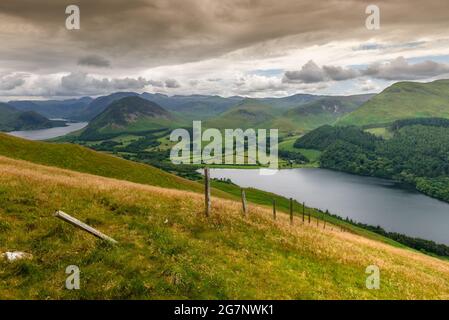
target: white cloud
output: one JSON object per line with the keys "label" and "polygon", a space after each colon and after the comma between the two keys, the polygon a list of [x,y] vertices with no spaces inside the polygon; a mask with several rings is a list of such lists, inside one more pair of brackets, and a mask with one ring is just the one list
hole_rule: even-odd
{"label": "white cloud", "polygon": [[428,60],[426,61],[414,64],[410,64],[404,57],[399,57],[387,63],[379,64],[381,63],[370,65],[367,69],[362,71],[363,74],[369,76],[380,79],[389,80],[414,80],[430,78],[449,73],[449,65]]}
{"label": "white cloud", "polygon": [[9,91],[21,86],[26,83],[25,82],[26,75],[19,73],[12,73],[14,74],[9,74],[2,76],[0,76],[0,90],[5,91]]}
{"label": "white cloud", "polygon": [[352,79],[358,76],[358,72],[355,70],[344,68],[337,66],[326,66],[320,67],[313,61],[311,60],[302,66],[301,70],[297,71],[286,71],[284,75],[283,81],[289,83],[287,82],[296,83],[314,83],[330,81],[341,81],[345,80]]}

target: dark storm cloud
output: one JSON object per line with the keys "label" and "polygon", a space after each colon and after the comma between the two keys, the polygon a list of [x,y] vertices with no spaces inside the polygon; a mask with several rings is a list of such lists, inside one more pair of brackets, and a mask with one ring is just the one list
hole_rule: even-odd
{"label": "dark storm cloud", "polygon": [[[139,0],[77,0],[81,13],[81,30],[69,31],[65,29],[65,8],[69,3],[58,0],[1,0],[0,5],[0,40],[9,47],[0,54],[0,61],[7,61],[9,67],[19,69],[56,69],[70,66],[69,60],[75,62],[86,53],[110,57],[114,62],[114,68],[146,67],[202,60],[267,41],[293,35],[297,36],[295,45],[304,47],[313,44],[320,44],[339,39],[365,39],[374,35],[364,27],[365,7],[372,1],[350,0],[328,1],[285,0],[281,2],[268,0]],[[391,37],[388,31],[405,29],[395,35],[398,41],[421,35],[432,35],[435,30],[447,30],[449,23],[447,16],[449,2],[429,0],[424,3],[418,0],[400,1],[383,1],[375,1],[380,6],[382,19],[381,32],[375,33],[377,37]],[[267,52],[255,52],[262,55]],[[46,60],[43,56],[52,57]]]}
{"label": "dark storm cloud", "polygon": [[96,55],[89,55],[87,56],[81,57],[78,61],[78,65],[87,66],[98,67],[102,68],[103,67],[108,67],[111,65],[110,61],[103,57]]}

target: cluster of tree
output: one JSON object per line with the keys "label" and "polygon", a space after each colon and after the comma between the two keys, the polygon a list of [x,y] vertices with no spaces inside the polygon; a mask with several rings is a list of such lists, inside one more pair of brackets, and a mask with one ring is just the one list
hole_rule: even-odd
{"label": "cluster of tree", "polygon": [[363,228],[384,236],[412,248],[426,253],[435,254],[439,256],[444,256],[449,257],[449,246],[442,244],[438,244],[433,241],[419,238],[410,237],[399,233],[386,231],[378,225],[376,227],[360,223],[353,223],[356,225]]}
{"label": "cluster of tree", "polygon": [[142,151],[135,154],[131,154],[123,155],[125,159],[136,161],[148,164],[163,170],[191,180],[199,180],[202,178],[201,174],[197,170],[201,167],[196,165],[186,164],[174,164],[169,160],[170,154],[170,150],[153,150],[150,152],[146,151]]}
{"label": "cluster of tree", "polygon": [[128,132],[124,131],[112,132],[100,132],[93,128],[88,127],[83,131],[79,137],[74,137],[72,142],[76,142],[95,141],[109,140],[117,137],[123,135],[128,135],[143,136],[154,135],[158,134],[159,135],[163,135],[167,133],[170,129],[163,128],[148,130],[136,132],[132,131]]}
{"label": "cluster of tree", "polygon": [[[379,226],[374,226],[354,221],[348,218],[344,219],[337,215],[329,213],[326,209],[325,214],[333,217],[337,219],[358,227],[365,229],[393,240],[409,247],[420,251],[428,254],[432,254],[440,256],[449,257],[449,246],[442,244],[435,243],[434,241],[417,238],[394,232],[390,232],[385,230]],[[322,213],[324,211],[317,210]]]}
{"label": "cluster of tree", "polygon": [[396,123],[393,137],[387,140],[375,136],[356,127],[340,127],[334,128],[327,126],[316,129],[298,140],[295,145],[302,148],[318,149],[323,151],[320,157],[320,165],[323,167],[363,175],[390,178],[411,184],[424,193],[449,202],[449,128],[447,120],[431,119],[402,120]]}
{"label": "cluster of tree", "polygon": [[314,149],[323,151],[330,146],[338,141],[346,141],[352,144],[368,149],[373,149],[376,142],[381,139],[354,126],[344,127],[335,127],[328,125],[324,125],[314,130],[297,140],[294,145],[295,148],[299,148]]}
{"label": "cluster of tree", "polygon": [[295,152],[284,150],[279,150],[278,153],[279,157],[280,157],[291,162],[299,164],[304,164],[309,163],[309,159],[299,152]]}
{"label": "cluster of tree", "polygon": [[404,119],[395,121],[390,127],[391,131],[396,131],[402,128],[403,127],[414,125],[434,126],[441,127],[449,127],[449,119],[439,118],[414,118],[410,119]]}

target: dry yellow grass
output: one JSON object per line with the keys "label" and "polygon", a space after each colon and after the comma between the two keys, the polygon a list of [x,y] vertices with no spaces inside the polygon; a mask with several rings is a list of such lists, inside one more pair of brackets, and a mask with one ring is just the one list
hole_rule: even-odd
{"label": "dry yellow grass", "polygon": [[[292,227],[287,216],[280,213],[277,220],[273,222],[271,209],[251,205],[249,218],[242,217],[240,202],[213,198],[213,215],[207,220],[203,215],[203,197],[197,193],[160,188],[86,174],[0,157],[0,220],[8,226],[0,236],[0,251],[23,250],[34,254],[35,260],[17,265],[0,261],[0,298],[196,298],[217,298],[342,299],[449,299],[449,263],[423,254],[391,246],[340,230],[331,225],[316,227],[315,221],[304,225],[298,219]],[[96,239],[53,218],[50,214],[57,209],[61,209],[97,227],[120,242],[116,248],[103,248]],[[77,263],[86,277],[82,290],[75,292],[64,290],[64,266]],[[365,268],[370,265],[378,265],[381,273],[381,289],[368,291],[365,286]]]}

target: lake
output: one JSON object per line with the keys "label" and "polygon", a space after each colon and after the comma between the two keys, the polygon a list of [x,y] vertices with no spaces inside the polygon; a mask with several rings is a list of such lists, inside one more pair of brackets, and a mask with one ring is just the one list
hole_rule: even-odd
{"label": "lake", "polygon": [[229,178],[235,183],[243,187],[252,187],[287,197],[306,202],[306,205],[324,210],[328,209],[332,214],[336,214],[344,218],[348,217],[356,221],[375,226],[379,225],[388,231],[392,231],[449,245],[449,204],[429,197],[396,182],[389,180],[354,175],[318,168],[300,168],[298,169],[284,169],[272,176],[259,175],[259,170],[249,169],[211,169],[211,178]]}
{"label": "lake", "polygon": [[[87,126],[88,122],[67,122],[67,126],[36,130],[16,131],[8,132],[8,134],[30,140],[45,140],[54,138],[65,135],[72,132],[79,130]],[[52,119],[55,120],[62,120],[60,119]]]}

